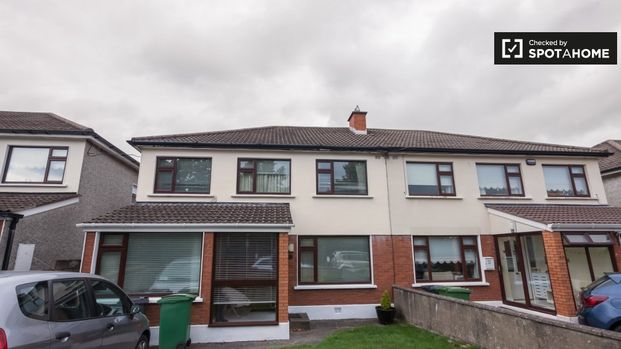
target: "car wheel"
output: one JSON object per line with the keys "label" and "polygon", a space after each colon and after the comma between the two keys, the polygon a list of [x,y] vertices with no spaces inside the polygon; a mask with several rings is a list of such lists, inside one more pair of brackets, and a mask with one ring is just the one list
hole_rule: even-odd
{"label": "car wheel", "polygon": [[149,347],[149,340],[147,336],[143,334],[138,341],[135,348],[138,349],[148,349]]}

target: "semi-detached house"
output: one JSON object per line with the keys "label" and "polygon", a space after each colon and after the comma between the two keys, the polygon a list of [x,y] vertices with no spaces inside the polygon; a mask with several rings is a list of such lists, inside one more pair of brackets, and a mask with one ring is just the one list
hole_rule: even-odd
{"label": "semi-detached house", "polygon": [[[410,287],[438,284],[470,287],[473,300],[519,307],[566,317],[575,316],[577,291],[604,272],[617,270],[621,264],[618,232],[621,228],[621,209],[607,206],[597,160],[610,154],[604,150],[423,131],[366,128],[366,113],[355,110],[349,117],[349,127],[261,127],[226,131],[134,138],[129,142],[142,153],[136,203],[84,223],[85,241],[82,270],[110,277],[131,294],[146,296],[153,302],[166,293],[187,292],[198,294],[192,312],[192,340],[198,342],[288,338],[288,313],[305,312],[313,319],[371,318],[382,293],[394,284]],[[146,310],[155,327],[158,322],[158,305],[149,305]]]}

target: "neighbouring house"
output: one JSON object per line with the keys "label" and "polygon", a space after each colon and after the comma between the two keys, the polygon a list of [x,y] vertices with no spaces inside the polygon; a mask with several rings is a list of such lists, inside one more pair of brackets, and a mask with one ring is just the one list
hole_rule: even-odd
{"label": "neighbouring house", "polygon": [[0,111],[0,180],[0,258],[3,270],[79,270],[81,254],[83,249],[83,234],[76,224],[132,202],[132,187],[137,181],[139,163],[96,133],[91,129],[51,113],[20,112]]}
{"label": "neighbouring house", "polygon": [[[313,319],[373,318],[382,292],[396,285],[415,287],[430,285],[468,286],[472,291],[472,299],[500,305],[520,307],[565,317],[575,317],[577,291],[604,272],[618,270],[621,264],[618,232],[621,228],[621,208],[608,207],[597,161],[610,155],[606,150],[412,130],[366,128],[366,112],[354,111],[349,118],[349,127],[263,127],[224,131],[133,138],[128,142],[142,153],[136,203],[80,224],[86,235],[82,271],[101,274],[119,283],[129,294],[148,297],[153,304],[160,296],[180,291],[198,294],[192,312],[192,339],[196,342],[207,342],[289,338],[288,313],[305,312]],[[159,323],[158,305],[152,304],[145,309],[154,327]]]}
{"label": "neighbouring house", "polygon": [[595,148],[606,149],[613,154],[609,157],[600,159],[600,169],[608,201],[610,205],[621,207],[621,140],[608,140],[595,146]]}

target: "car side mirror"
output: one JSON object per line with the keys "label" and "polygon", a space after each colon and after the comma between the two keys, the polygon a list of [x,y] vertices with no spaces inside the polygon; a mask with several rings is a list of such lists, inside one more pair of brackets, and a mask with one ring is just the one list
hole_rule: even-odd
{"label": "car side mirror", "polygon": [[139,313],[141,313],[141,307],[138,305],[132,305],[130,312],[130,315],[134,316],[135,315]]}

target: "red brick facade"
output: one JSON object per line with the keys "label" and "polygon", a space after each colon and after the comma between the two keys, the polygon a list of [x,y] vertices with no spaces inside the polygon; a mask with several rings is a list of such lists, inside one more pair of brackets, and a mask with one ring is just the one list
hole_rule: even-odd
{"label": "red brick facade", "polygon": [[[492,257],[494,260],[495,270],[481,272],[485,274],[486,281],[490,286],[469,287],[472,291],[471,296],[471,300],[476,301],[480,301],[501,300],[502,298],[501,284],[500,280],[499,269],[500,264],[497,258],[497,256],[494,236],[490,235],[481,235],[480,239],[482,254],[483,257]],[[483,266],[481,266],[481,270],[483,270]]]}
{"label": "red brick facade", "polygon": [[550,279],[556,311],[558,315],[570,317],[575,316],[576,312],[576,308],[566,259],[561,234],[556,232],[543,231],[542,235]]}
{"label": "red brick facade", "polygon": [[82,260],[81,272],[90,273],[92,264],[92,260],[94,249],[96,237],[96,232],[86,232],[85,237],[84,248]]}

